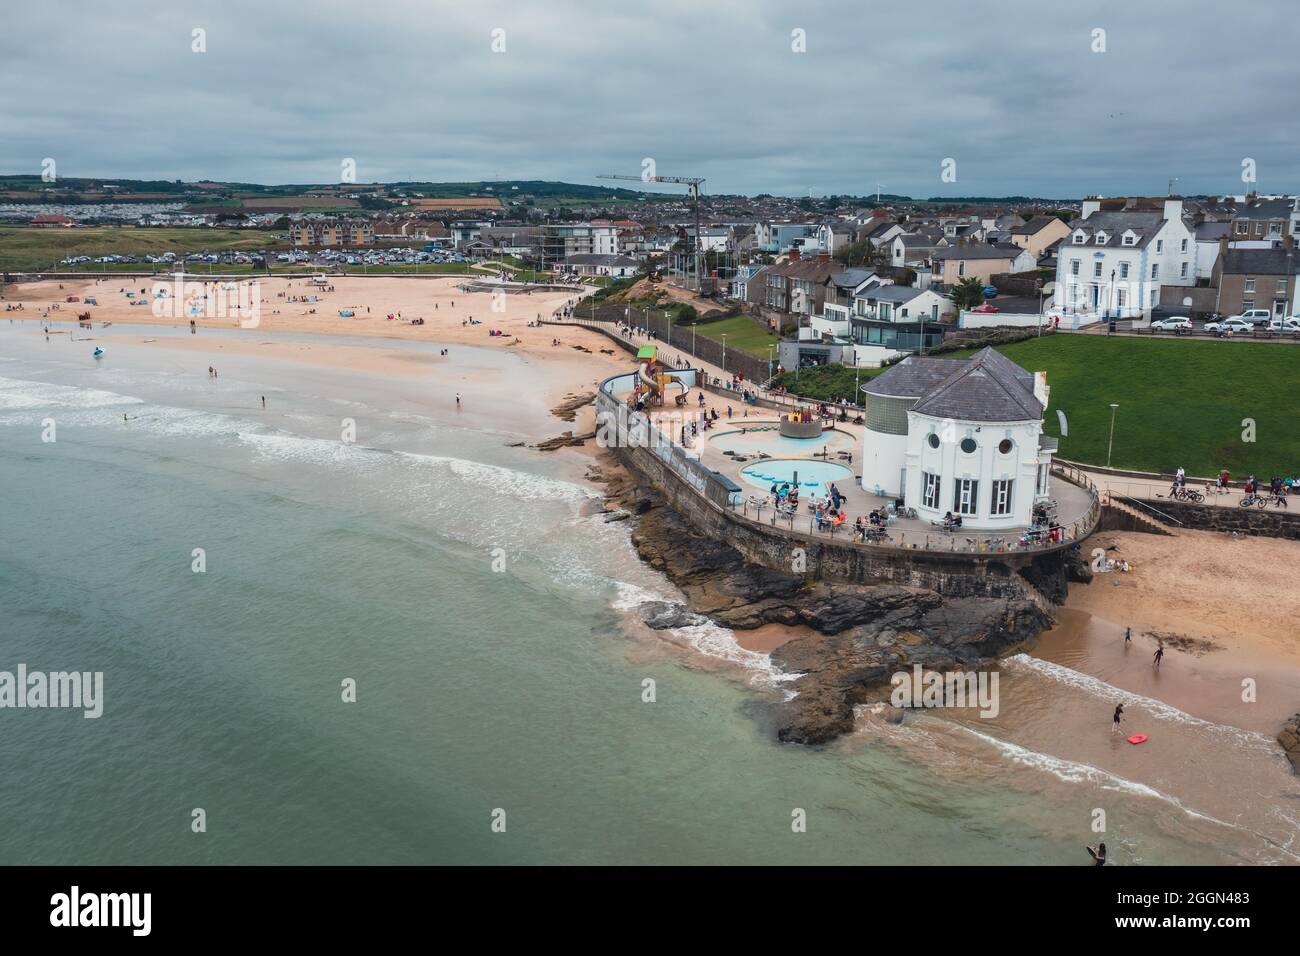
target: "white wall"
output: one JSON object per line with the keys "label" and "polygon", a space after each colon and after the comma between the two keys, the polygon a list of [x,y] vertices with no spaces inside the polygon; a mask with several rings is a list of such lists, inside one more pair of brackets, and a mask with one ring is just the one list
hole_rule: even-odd
{"label": "white wall", "polygon": [[[953,507],[955,482],[962,478],[978,479],[976,516],[963,516],[963,527],[982,530],[1005,530],[1027,526],[1030,521],[1039,460],[1038,437],[1041,432],[1041,422],[1007,423],[985,423],[939,419],[909,412],[906,461],[907,473],[906,501],[924,519],[939,521]],[[1011,510],[1007,516],[990,515],[993,481],[1002,479],[1013,480]],[[922,472],[932,472],[942,476],[937,509],[926,509],[922,489]],[[969,455],[961,451],[960,442],[969,436],[978,443],[975,452]],[[1010,453],[1004,456],[997,449],[1004,437],[1014,442]],[[932,432],[940,436],[939,448],[931,448],[927,438]]]}

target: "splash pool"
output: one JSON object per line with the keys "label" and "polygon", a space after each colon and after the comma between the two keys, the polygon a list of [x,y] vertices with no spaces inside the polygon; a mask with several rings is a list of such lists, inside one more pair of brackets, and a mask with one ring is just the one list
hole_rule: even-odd
{"label": "splash pool", "polygon": [[850,483],[853,478],[853,470],[839,463],[802,459],[768,459],[745,466],[739,473],[749,485],[768,491],[774,482],[793,484],[794,473],[798,473],[799,488],[820,494],[825,493],[831,483]]}
{"label": "splash pool", "polygon": [[848,432],[833,430],[824,431],[820,437],[804,439],[783,437],[779,434],[777,422],[764,422],[741,429],[725,431],[711,437],[710,442],[711,446],[725,453],[747,456],[754,456],[761,452],[773,457],[807,455],[825,450],[833,453],[839,451],[853,451],[856,441]]}

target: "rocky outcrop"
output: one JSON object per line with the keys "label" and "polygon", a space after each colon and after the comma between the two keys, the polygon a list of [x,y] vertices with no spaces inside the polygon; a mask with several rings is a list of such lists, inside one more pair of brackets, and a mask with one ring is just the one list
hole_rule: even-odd
{"label": "rocky outcrop", "polygon": [[[945,597],[931,590],[887,584],[871,585],[827,584],[751,563],[724,541],[696,530],[655,491],[624,481],[620,489],[622,506],[639,517],[631,539],[642,559],[665,574],[687,596],[687,606],[657,602],[642,607],[643,620],[652,628],[669,629],[710,621],[741,631],[774,624],[800,628],[798,635],[772,652],[773,660],[783,671],[802,675],[788,686],[797,696],[780,706],[776,721],[778,738],[792,743],[819,744],[852,731],[855,705],[888,698],[890,675],[918,663],[929,670],[976,669],[994,666],[998,657],[1037,635],[1051,620],[1028,598]],[[1064,588],[1065,571],[1059,560],[1054,572]]]}
{"label": "rocky outcrop", "polygon": [[1277,739],[1293,768],[1293,772],[1300,774],[1300,712],[1286,722],[1278,735]]}

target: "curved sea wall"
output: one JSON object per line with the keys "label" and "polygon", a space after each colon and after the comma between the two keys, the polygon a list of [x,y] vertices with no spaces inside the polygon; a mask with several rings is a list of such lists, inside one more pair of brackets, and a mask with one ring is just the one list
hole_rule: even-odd
{"label": "curved sea wall", "polygon": [[860,585],[888,584],[928,589],[949,597],[1040,598],[1016,572],[1033,564],[1039,577],[1065,579],[1062,549],[982,553],[950,552],[883,545],[857,545],[845,538],[838,541],[762,522],[731,509],[738,493],[726,478],[710,470],[656,430],[644,415],[631,411],[615,396],[632,388],[632,373],[608,379],[597,394],[597,434],[601,445],[614,451],[624,464],[663,495],[669,505],[695,527],[737,549],[749,561],[784,573],[796,568],[812,579]]}

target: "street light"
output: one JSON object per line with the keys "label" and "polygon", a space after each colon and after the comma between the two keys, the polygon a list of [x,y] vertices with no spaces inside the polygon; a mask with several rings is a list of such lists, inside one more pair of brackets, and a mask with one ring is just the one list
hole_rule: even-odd
{"label": "street light", "polygon": [[775,346],[770,343],[767,347],[769,354],[769,359],[768,363],[769,367],[769,381],[773,378],[773,364],[772,351]]}
{"label": "street light", "polygon": [[1109,468],[1111,464],[1111,455],[1113,448],[1113,437],[1115,418],[1117,408],[1119,407],[1117,403],[1109,403],[1112,410],[1112,415],[1110,429],[1110,435],[1108,445],[1107,467]]}
{"label": "street light", "polygon": [[722,358],[721,367],[725,375],[726,369],[725,363],[726,355],[726,340],[727,334],[723,332],[721,336],[722,340]]}

